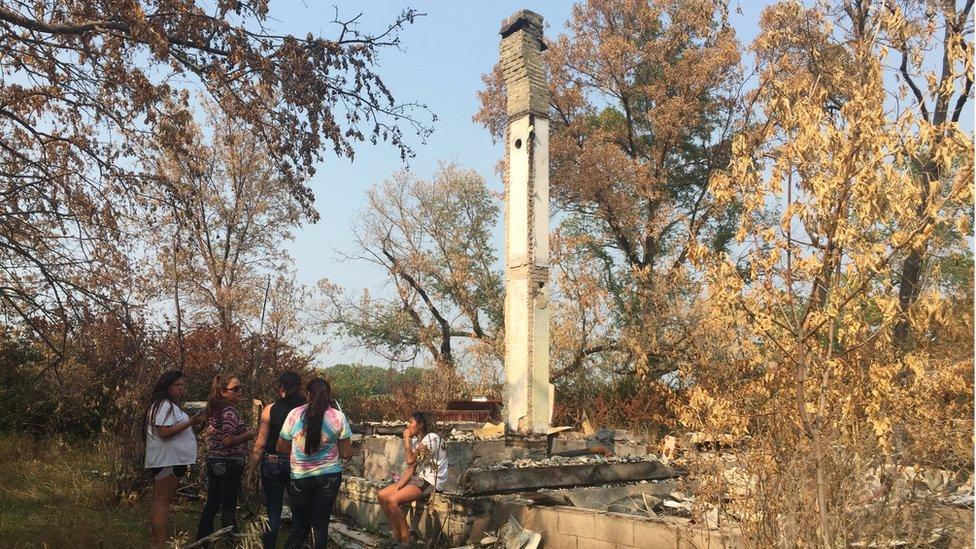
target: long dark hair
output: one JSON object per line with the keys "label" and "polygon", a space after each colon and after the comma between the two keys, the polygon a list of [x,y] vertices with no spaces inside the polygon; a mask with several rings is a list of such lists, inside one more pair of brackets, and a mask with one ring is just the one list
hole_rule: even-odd
{"label": "long dark hair", "polygon": [[308,400],[308,404],[303,414],[304,423],[305,447],[304,451],[306,455],[312,455],[320,449],[322,441],[322,424],[326,410],[331,406],[331,387],[328,381],[322,378],[315,378],[308,382],[306,388]]}
{"label": "long dark hair", "polygon": [[222,396],[222,391],[226,389],[231,380],[236,379],[238,376],[231,374],[217,374],[213,380],[210,393],[208,397],[206,409],[208,417],[215,417],[225,408],[234,404]]}
{"label": "long dark hair", "polygon": [[[147,399],[147,405],[143,419],[143,434],[144,440],[148,435],[148,431],[150,424],[150,418],[154,419],[157,412],[164,402],[171,400],[169,390],[171,386],[184,377],[182,371],[176,370],[170,370],[161,375],[150,392]],[[174,413],[171,407],[169,413]]]}
{"label": "long dark hair", "polygon": [[413,419],[421,426],[422,432],[421,438],[434,431],[435,427],[435,421],[429,413],[420,411],[415,411],[409,416]]}

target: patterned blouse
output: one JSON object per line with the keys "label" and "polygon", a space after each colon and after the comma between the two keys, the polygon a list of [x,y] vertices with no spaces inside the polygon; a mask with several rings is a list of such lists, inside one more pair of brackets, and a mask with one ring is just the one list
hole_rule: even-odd
{"label": "patterned blouse", "polygon": [[245,440],[230,446],[223,446],[222,441],[225,436],[238,436],[246,431],[246,426],[234,406],[225,406],[217,416],[211,416],[208,421],[208,427],[213,430],[207,439],[207,457],[213,457],[239,459],[244,459],[247,451],[247,441]]}

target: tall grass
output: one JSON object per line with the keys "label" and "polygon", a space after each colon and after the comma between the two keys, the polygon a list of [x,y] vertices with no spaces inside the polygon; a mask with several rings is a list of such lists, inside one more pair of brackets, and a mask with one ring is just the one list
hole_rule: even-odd
{"label": "tall grass", "polygon": [[[116,499],[109,457],[90,442],[59,438],[37,440],[19,435],[0,435],[0,521],[0,547],[88,548],[147,547],[149,539],[149,496],[130,502],[119,504]],[[178,503],[173,506],[170,518],[170,536],[185,539],[194,531],[199,514],[199,505],[194,503]]]}

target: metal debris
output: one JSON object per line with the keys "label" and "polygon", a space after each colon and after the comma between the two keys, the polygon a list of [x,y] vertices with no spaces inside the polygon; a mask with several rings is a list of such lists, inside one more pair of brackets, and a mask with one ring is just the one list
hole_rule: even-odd
{"label": "metal debris", "polygon": [[497,549],[536,549],[543,538],[539,533],[525,529],[521,525],[514,517],[509,517],[508,522],[497,531],[497,540],[493,547]]}

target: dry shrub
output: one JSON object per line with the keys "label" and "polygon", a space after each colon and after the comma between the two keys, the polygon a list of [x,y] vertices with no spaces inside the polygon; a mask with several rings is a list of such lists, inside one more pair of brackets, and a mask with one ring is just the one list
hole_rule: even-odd
{"label": "dry shrub", "polygon": [[401,371],[373,366],[343,364],[326,369],[320,373],[332,384],[334,393],[346,414],[354,422],[390,420],[404,420],[412,411],[433,411],[445,409],[448,401],[466,394],[468,385],[459,374],[448,369],[407,368]]}
{"label": "dry shrub", "polygon": [[[216,326],[200,326],[187,332],[183,340],[185,361],[182,368],[187,382],[186,400],[206,400],[213,377],[219,373],[228,372],[236,374],[244,381],[248,397],[269,401],[274,399],[278,374],[286,370],[297,371],[305,380],[317,374],[309,365],[311,358],[281,342],[245,337],[238,331],[231,332],[232,342],[227,345],[225,336]],[[107,421],[100,445],[114,457],[117,494],[122,499],[138,498],[146,485],[143,466],[144,450],[144,437],[141,429],[143,414],[147,405],[146,398],[160,374],[167,370],[178,368],[179,344],[174,334],[167,333],[157,342],[145,342],[149,350],[140,367],[128,370],[126,383],[119,385],[116,397],[117,413]],[[244,404],[241,409],[246,421],[251,421],[251,406]]]}
{"label": "dry shrub", "polygon": [[447,402],[461,394],[464,384],[462,379],[453,371],[442,368],[440,369],[424,369],[417,378],[402,384],[394,389],[390,402],[393,411],[399,411],[400,417],[415,411],[432,411],[446,408]]}
{"label": "dry shrub", "polygon": [[339,364],[321,371],[321,375],[331,382],[334,394],[348,417],[355,422],[367,421],[404,420],[412,411],[424,411],[433,412],[446,409],[450,400],[477,396],[492,399],[500,399],[501,385],[488,382],[492,374],[481,375],[474,371],[484,366],[475,360],[466,367],[456,370],[449,367],[436,367],[432,368],[410,367],[399,369],[357,364]]}
{"label": "dry shrub", "polygon": [[969,78],[953,69],[969,59],[959,43],[972,43],[972,28],[961,24],[971,9],[950,2],[930,11],[910,2],[890,2],[885,10],[845,10],[829,3],[780,2],[765,9],[753,48],[760,85],[752,98],[756,124],[744,127],[734,141],[729,167],[713,176],[708,187],[720,207],[741,208],[735,255],[701,247],[690,252],[708,285],[713,356],[704,355],[683,373],[693,392],[680,417],[688,428],[739,439],[728,456],[701,455],[694,466],[701,477],[699,500],[723,508],[739,519],[746,544],[763,547],[924,546],[971,530],[971,517],[961,528],[946,497],[971,476],[973,431],[973,279],[971,241],[973,158],[973,137],[944,116],[912,103],[891,108],[888,99],[898,93],[891,80],[890,40],[943,55],[917,56],[901,74],[944,74],[943,78],[918,79],[927,94],[942,96],[968,98]]}
{"label": "dry shrub", "polygon": [[585,416],[593,427],[624,428],[656,437],[673,429],[676,424],[674,412],[676,401],[681,397],[663,381],[642,380],[628,376],[619,380],[600,383],[589,380],[577,380],[557,386],[553,421],[554,425],[579,425]]}
{"label": "dry shrub", "polygon": [[[695,479],[699,513],[717,507],[737,524],[747,545],[761,547],[824,546],[824,536],[837,545],[903,543],[912,546],[971,539],[972,513],[944,503],[946,498],[973,479],[973,420],[972,309],[945,315],[945,324],[931,324],[932,343],[900,355],[882,337],[829,362],[812,361],[807,406],[823,403],[816,424],[822,452],[818,463],[815,441],[797,413],[795,362],[771,349],[743,344],[738,350],[744,355],[756,353],[752,360],[714,361],[699,366],[696,385],[681,412],[683,427],[713,437],[732,434],[737,444],[723,452],[694,454],[688,468]],[[825,501],[821,515],[818,496]]]}
{"label": "dry shrub", "polygon": [[[822,546],[817,501],[818,473],[826,495],[827,523],[835,542],[845,547],[857,543],[884,547],[897,541],[913,547],[926,546],[941,538],[966,539],[972,531],[971,511],[950,506],[941,501],[959,486],[971,480],[971,465],[944,469],[954,456],[928,467],[908,464],[919,463],[924,452],[915,442],[904,441],[901,453],[887,454],[880,450],[871,426],[858,422],[847,434],[841,429],[825,429],[827,451],[819,468],[813,458],[814,450],[797,422],[781,418],[753,422],[754,435],[726,453],[700,453],[691,459],[689,469],[692,477],[699,481],[696,490],[699,513],[718,506],[740,528],[747,546],[764,547]],[[925,475],[946,469],[949,485],[931,492],[924,482]]]}

